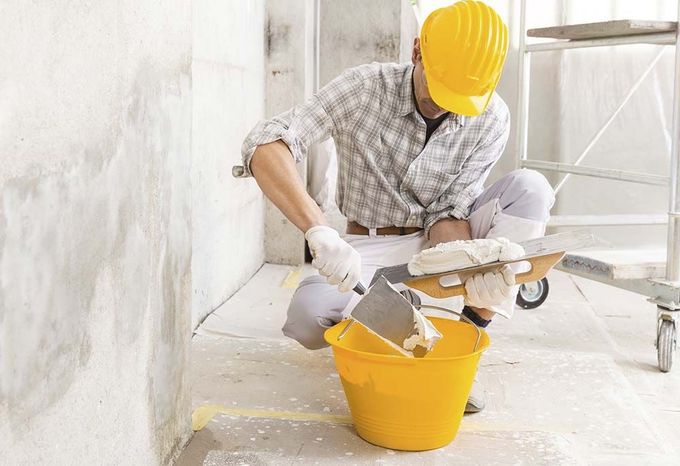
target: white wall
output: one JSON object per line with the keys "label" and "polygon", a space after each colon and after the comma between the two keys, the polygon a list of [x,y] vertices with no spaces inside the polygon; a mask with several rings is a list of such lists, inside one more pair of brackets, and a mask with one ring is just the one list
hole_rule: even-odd
{"label": "white wall", "polygon": [[191,68],[191,11],[187,1],[113,0],[94,2],[7,0],[0,7],[0,103],[0,401],[0,462],[7,465],[167,464],[190,435],[188,385],[185,377],[191,298]]}
{"label": "white wall", "polygon": [[240,146],[247,133],[264,114],[264,3],[260,0],[239,1],[235,0],[195,0],[193,4],[193,60],[192,65],[194,94],[193,111],[192,181],[193,211],[193,304],[192,323],[194,327],[229,297],[259,269],[264,259],[264,205],[262,195],[253,179],[236,179],[231,176],[231,166],[241,163]]}

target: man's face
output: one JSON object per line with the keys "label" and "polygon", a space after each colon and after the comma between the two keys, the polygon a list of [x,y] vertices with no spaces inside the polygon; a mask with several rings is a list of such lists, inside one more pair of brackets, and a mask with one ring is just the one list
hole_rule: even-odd
{"label": "man's face", "polygon": [[420,51],[419,39],[415,38],[412,56],[412,61],[415,66],[413,77],[414,92],[417,106],[421,114],[427,118],[432,119],[436,118],[448,112],[439,107],[430,96],[428,88]]}

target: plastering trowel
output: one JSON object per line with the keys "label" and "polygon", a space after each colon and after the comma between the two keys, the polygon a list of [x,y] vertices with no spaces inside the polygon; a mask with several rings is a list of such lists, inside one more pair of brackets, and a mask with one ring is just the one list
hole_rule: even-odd
{"label": "plastering trowel", "polygon": [[406,264],[381,268],[376,271],[371,283],[376,283],[382,278],[392,283],[403,283],[409,287],[423,292],[432,297],[441,299],[456,296],[465,296],[466,292],[463,283],[450,286],[441,285],[441,278],[462,273],[466,275],[495,270],[504,265],[524,262],[528,262],[531,266],[530,271],[519,273],[515,276],[516,284],[538,281],[544,277],[556,263],[561,260],[566,251],[590,246],[595,243],[594,237],[591,233],[583,231],[571,231],[537,238],[518,243],[523,247],[525,255],[509,261],[496,261],[483,264],[452,269],[444,272],[417,276],[411,275]]}
{"label": "plastering trowel", "polygon": [[384,340],[386,344],[406,356],[423,356],[442,336],[428,319],[424,317],[422,313],[415,309],[411,303],[385,279],[381,277],[369,288],[367,292],[350,313],[350,319],[352,320],[338,337],[340,340],[348,332],[354,320],[360,323],[370,331]]}
{"label": "plastering trowel", "polygon": [[462,273],[467,275],[497,269],[503,265],[524,262],[530,263],[531,267],[529,271],[516,274],[515,278],[517,284],[541,280],[564,255],[566,251],[591,246],[595,242],[592,233],[581,231],[575,231],[541,237],[519,243],[526,254],[513,260],[489,262],[485,264],[455,268],[440,273],[414,276],[408,271],[408,263],[376,270],[368,291],[350,314],[351,321],[337,338],[342,339],[356,320],[382,338],[392,347],[406,356],[422,357],[441,336],[434,326],[407,300],[393,287],[391,283],[401,283],[439,299],[455,296],[465,296],[466,292],[464,285],[445,286],[441,284],[441,278]]}

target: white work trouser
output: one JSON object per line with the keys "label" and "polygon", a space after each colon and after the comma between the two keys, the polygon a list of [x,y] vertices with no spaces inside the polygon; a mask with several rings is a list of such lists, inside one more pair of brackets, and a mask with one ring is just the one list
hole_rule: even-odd
{"label": "white work trouser", "polygon": [[[486,189],[474,202],[468,219],[473,239],[503,237],[518,242],[543,235],[554,200],[553,190],[543,175],[533,170],[520,169],[510,172]],[[282,330],[285,335],[296,340],[308,349],[317,349],[327,346],[323,338],[324,331],[341,320],[351,311],[360,298],[355,292],[341,293],[336,286],[327,284],[325,276],[315,275],[304,279],[295,292],[288,310],[287,320]],[[344,235],[344,239],[360,253],[362,260],[362,283],[368,286],[377,268],[407,263],[414,255],[429,246],[422,231],[413,234],[400,236]],[[493,310],[507,318],[512,316],[517,293]],[[445,303],[459,312],[464,304],[460,298]],[[437,302],[419,292],[423,302]]]}

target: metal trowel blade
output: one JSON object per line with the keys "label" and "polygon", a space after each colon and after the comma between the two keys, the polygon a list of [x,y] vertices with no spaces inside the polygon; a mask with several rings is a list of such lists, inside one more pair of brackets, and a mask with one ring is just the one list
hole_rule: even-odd
{"label": "metal trowel blade", "polygon": [[351,313],[351,317],[356,320],[381,337],[390,341],[402,349],[405,340],[412,335],[415,327],[414,308],[384,277],[380,277],[359,302]]}

